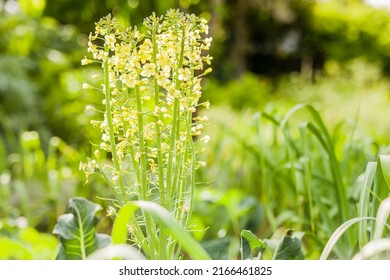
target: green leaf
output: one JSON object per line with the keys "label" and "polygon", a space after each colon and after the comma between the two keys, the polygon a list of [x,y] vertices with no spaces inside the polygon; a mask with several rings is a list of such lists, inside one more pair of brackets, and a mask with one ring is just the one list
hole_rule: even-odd
{"label": "green leaf", "polygon": [[266,244],[262,241],[257,238],[251,231],[247,230],[243,230],[241,233],[241,246],[240,250],[241,254],[241,259],[245,260],[248,259],[253,259],[253,256],[252,251],[259,249],[262,251],[266,248]]}
{"label": "green leaf", "polygon": [[[380,238],[382,239],[377,239],[370,242],[365,245],[353,258],[353,260],[366,260],[371,259],[382,260],[386,259],[387,261],[390,251],[390,239],[388,238]],[[385,254],[383,255],[380,254]]]}
{"label": "green leaf", "polygon": [[2,223],[0,219],[0,260],[25,260],[29,259],[40,260],[51,260],[55,258],[56,254],[56,249],[58,246],[58,241],[53,235],[39,232],[34,228],[26,227],[21,229],[16,226],[10,226],[6,221],[1,229]]}
{"label": "green leaf", "polygon": [[[377,162],[368,162],[365,172],[360,195],[358,213],[359,217],[363,217],[370,216],[370,196],[372,192],[373,184],[375,177],[377,166]],[[370,232],[371,232],[369,224],[367,220],[363,220],[358,223],[358,236],[359,246],[362,247],[367,243],[370,237]]]}
{"label": "green leaf", "polygon": [[26,247],[26,245],[21,243],[16,240],[13,240],[6,237],[0,237],[0,260],[32,260],[33,258],[32,254]]}
{"label": "green leaf", "polygon": [[297,237],[293,237],[293,229],[292,231],[291,229],[286,231],[285,235],[282,241],[277,248],[275,252],[274,259],[277,260],[300,260],[304,259],[304,256],[302,251],[302,247],[301,240]]}
{"label": "green leaf", "polygon": [[178,241],[186,252],[194,259],[203,259],[207,260],[211,258],[197,241],[175,220],[173,218],[167,210],[158,204],[148,201],[132,201],[124,205],[119,211],[113,226],[112,235],[113,243],[116,244],[126,243],[128,232],[128,224],[136,211],[139,208],[151,215],[154,220],[162,226],[166,228],[169,233]]}
{"label": "green leaf", "polygon": [[94,216],[101,208],[99,205],[82,198],[77,197],[70,199],[69,206],[71,213],[62,215],[58,218],[57,223],[54,228],[53,233],[59,236],[61,244],[57,259],[86,259],[88,255],[89,255],[97,249],[104,247],[110,243],[110,236],[96,233],[96,226],[98,222],[98,218]]}
{"label": "green leaf", "polygon": [[390,215],[390,197],[388,197],[379,206],[376,218],[376,222],[373,236],[373,240],[378,239],[380,239],[384,234],[384,230]]}
{"label": "green leaf", "polygon": [[210,240],[203,242],[202,241],[202,246],[213,260],[228,260],[229,258],[229,250],[231,243],[231,239],[227,237],[223,238],[222,238]]}
{"label": "green leaf", "polygon": [[336,229],[331,236],[328,241],[320,257],[320,260],[324,260],[328,259],[329,256],[337,242],[341,237],[351,226],[359,222],[367,220],[375,220],[375,218],[371,217],[358,217],[349,220],[345,222]]}
{"label": "green leaf", "polygon": [[380,164],[382,173],[384,178],[384,180],[386,183],[387,188],[385,188],[386,191],[390,191],[390,155],[380,155],[378,156],[379,160],[378,160]]}

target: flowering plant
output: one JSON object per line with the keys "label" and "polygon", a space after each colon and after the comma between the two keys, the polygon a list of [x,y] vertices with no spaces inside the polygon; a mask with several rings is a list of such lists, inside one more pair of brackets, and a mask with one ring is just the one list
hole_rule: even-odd
{"label": "flowering plant", "polygon": [[[200,103],[202,76],[210,72],[211,68],[204,69],[204,65],[209,65],[212,58],[204,53],[210,48],[211,38],[204,38],[203,34],[208,34],[208,26],[206,20],[171,9],[164,16],[158,17],[154,14],[143,21],[144,33],[136,28],[123,28],[116,19],[109,15],[101,19],[96,25],[95,33],[89,36],[88,51],[92,54],[93,59],[84,58],[81,63],[85,65],[95,61],[101,63],[104,75],[104,82],[101,90],[104,95],[102,102],[105,106],[102,120],[91,121],[101,129],[101,142],[94,154],[94,158],[80,164],[80,168],[86,172],[87,177],[93,173],[98,173],[105,178],[114,196],[114,207],[110,207],[110,214],[115,215],[117,210],[130,201],[139,200],[156,202],[167,210],[175,220],[188,230],[192,206],[193,189],[196,183],[195,170],[205,163],[197,159],[203,143],[207,143],[210,137],[200,135],[208,117],[194,114],[199,106],[209,107],[209,102]],[[138,244],[150,259],[172,257],[177,253],[175,240],[163,230],[156,225],[147,213],[139,213],[129,226],[130,238],[134,244]],[[108,163],[100,158],[101,151],[109,152],[112,156]],[[94,87],[84,83],[84,89]]]}

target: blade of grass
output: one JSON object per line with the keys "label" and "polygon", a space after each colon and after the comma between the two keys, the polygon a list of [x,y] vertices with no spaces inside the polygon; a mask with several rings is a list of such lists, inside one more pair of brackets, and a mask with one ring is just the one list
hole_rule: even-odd
{"label": "blade of grass", "polygon": [[382,239],[378,239],[370,242],[363,247],[358,254],[356,254],[353,258],[353,260],[360,260],[369,259],[376,255],[376,254],[387,251],[390,251],[390,238],[384,238]]}
{"label": "blade of grass", "polygon": [[[364,175],[363,183],[360,196],[358,212],[359,217],[370,216],[369,209],[369,202],[370,194],[372,190],[372,186],[376,172],[377,164],[376,162],[368,162]],[[369,241],[369,229],[368,225],[367,220],[362,220],[358,225],[358,234],[359,246],[361,247]]]}
{"label": "blade of grass", "polygon": [[381,170],[385,180],[387,187],[384,191],[390,191],[390,155],[379,155],[379,159],[381,167]]}
{"label": "blade of grass", "polygon": [[[371,200],[369,208],[369,216],[373,216],[377,215],[380,205],[384,199],[388,197],[389,191],[389,186],[388,182],[390,181],[389,177],[390,167],[390,156],[381,155],[378,156],[377,165],[374,181],[371,194]],[[374,228],[374,224],[372,222],[369,227]]]}
{"label": "blade of grass", "polygon": [[380,205],[377,214],[375,228],[373,236],[374,241],[375,240],[381,238],[382,235],[387,221],[390,215],[390,197],[387,197]]}
{"label": "blade of grass", "polygon": [[320,260],[324,260],[328,259],[329,256],[335,246],[337,242],[346,231],[353,225],[361,221],[366,220],[375,220],[375,218],[371,217],[357,217],[359,218],[354,218],[347,221],[337,228],[329,239],[320,257]]}
{"label": "blade of grass", "polygon": [[155,203],[148,201],[132,201],[124,205],[119,211],[114,223],[112,233],[112,239],[114,244],[126,243],[128,231],[128,224],[137,209],[140,209],[152,216],[156,222],[165,227],[167,231],[175,238],[189,255],[192,259],[209,260],[210,258],[203,248],[195,240],[179,223],[175,221],[166,209]]}
{"label": "blade of grass", "polygon": [[[334,144],[325,125],[316,109],[310,105],[306,104],[299,104],[291,109],[286,115],[284,119],[281,122],[281,127],[291,145],[294,150],[297,148],[291,138],[287,124],[294,114],[304,109],[307,109],[313,119],[313,123],[308,123],[307,127],[319,141],[325,150],[329,160],[329,167],[331,171],[334,182],[333,185],[336,196],[340,215],[338,215],[338,224],[342,223],[350,218],[350,212],[346,189],[345,187],[340,169],[340,165],[334,151]],[[353,235],[348,233],[349,244],[353,239]]]}

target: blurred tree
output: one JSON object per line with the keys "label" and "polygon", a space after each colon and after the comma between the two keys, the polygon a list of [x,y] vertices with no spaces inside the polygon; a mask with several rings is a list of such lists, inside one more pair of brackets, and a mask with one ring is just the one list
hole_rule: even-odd
{"label": "blurred tree", "polygon": [[[77,143],[83,140],[84,136],[80,136],[80,124],[74,116],[83,111],[86,101],[81,94],[82,72],[76,72],[80,64],[80,60],[84,54],[84,47],[87,41],[85,35],[81,35],[73,25],[62,25],[52,18],[42,16],[44,7],[44,0],[38,0],[32,1],[22,0],[18,1],[0,1],[0,113],[7,116],[7,121],[3,118],[0,122],[0,128],[4,134],[6,129],[18,134],[25,130],[38,130],[45,144],[51,135],[57,135],[70,142]],[[75,81],[64,81],[65,77],[70,75],[69,72],[75,74]]]}
{"label": "blurred tree", "polygon": [[164,1],[154,0],[60,0],[56,1],[34,0],[0,0],[0,113],[8,115],[11,125],[16,132],[25,129],[39,130],[42,134],[59,136],[69,142],[82,144],[88,131],[88,118],[82,113],[85,103],[96,103],[93,93],[82,91],[81,86],[94,68],[80,69],[80,60],[86,53],[87,36],[94,28],[94,23],[101,17],[109,13],[114,14],[125,25],[139,24],[147,16],[154,12],[162,15],[168,8],[178,8],[195,13],[210,20],[210,33],[214,40],[212,49],[214,77],[223,82],[240,76],[247,71],[266,76],[277,78],[286,73],[299,72],[306,77],[312,77],[317,69],[322,69],[327,60],[340,65],[359,56],[380,65],[385,73],[390,74],[390,40],[387,35],[390,30],[390,11],[383,9],[375,9],[364,4],[362,0],[325,1],[305,0],[168,0]]}
{"label": "blurred tree", "polygon": [[111,13],[121,20],[121,22],[126,25],[135,25],[139,23],[153,12],[160,14],[164,13],[167,9],[174,8],[178,8],[180,3],[192,2],[191,1],[165,0],[164,1],[154,0],[145,1],[141,0],[89,0],[85,1],[73,0],[61,0],[57,1],[48,1],[44,13],[45,15],[56,19],[62,24],[71,24],[77,26],[80,32],[88,34],[94,29],[94,23],[107,14]]}
{"label": "blurred tree", "polygon": [[336,1],[332,0],[323,4],[319,3],[314,6],[310,35],[307,39],[308,45],[321,51],[328,60],[333,60],[342,63],[358,57],[362,57],[371,62],[375,62],[381,65],[386,75],[390,75],[390,39],[387,34],[390,32],[390,11],[386,9],[376,9],[370,6],[365,5],[363,1],[355,0]]}

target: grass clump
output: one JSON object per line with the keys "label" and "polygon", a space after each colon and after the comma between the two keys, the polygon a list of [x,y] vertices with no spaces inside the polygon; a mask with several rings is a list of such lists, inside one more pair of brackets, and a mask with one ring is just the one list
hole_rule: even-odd
{"label": "grass clump", "polygon": [[[208,173],[201,171],[203,181],[214,180],[217,191],[208,189],[201,191],[199,197],[208,197],[209,204],[218,203],[218,197],[233,189],[240,193],[244,192],[246,198],[239,201],[231,200],[223,205],[215,206],[215,215],[220,215],[221,208],[226,209],[227,217],[220,229],[213,230],[220,233],[224,231],[223,237],[230,237],[237,241],[241,229],[249,229],[257,236],[265,238],[278,239],[280,234],[289,228],[306,233],[302,239],[306,258],[318,259],[330,236],[345,221],[358,217],[359,211],[357,205],[361,205],[360,192],[364,170],[367,161],[373,160],[378,152],[374,143],[367,137],[362,135],[355,124],[341,123],[332,130],[329,129],[316,109],[309,104],[299,104],[285,113],[275,107],[270,106],[262,112],[256,113],[246,112],[240,117],[217,108],[209,114],[213,124],[208,132],[211,137],[210,145],[213,153],[205,153],[205,159],[209,167]],[[356,251],[359,241],[354,231],[348,231],[337,244],[333,251],[336,258],[345,259],[351,258]],[[248,203],[249,198],[257,202],[257,208]],[[372,193],[386,189],[382,186]],[[246,212],[244,216],[236,216],[242,212]],[[212,225],[204,224],[205,228]]]}

